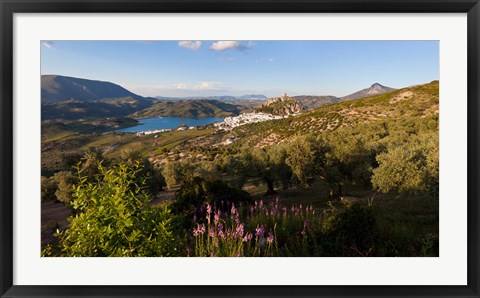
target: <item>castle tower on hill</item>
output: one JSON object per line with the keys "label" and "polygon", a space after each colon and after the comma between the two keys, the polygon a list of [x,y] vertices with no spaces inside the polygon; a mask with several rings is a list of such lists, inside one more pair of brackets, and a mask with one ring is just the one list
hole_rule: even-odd
{"label": "castle tower on hill", "polygon": [[282,102],[283,101],[287,100],[288,96],[287,97],[287,93],[283,93],[281,97]]}

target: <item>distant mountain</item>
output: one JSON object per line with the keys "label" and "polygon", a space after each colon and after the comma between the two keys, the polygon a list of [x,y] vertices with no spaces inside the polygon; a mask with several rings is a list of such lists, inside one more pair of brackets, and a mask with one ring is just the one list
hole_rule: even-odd
{"label": "distant mountain", "polygon": [[226,101],[243,100],[247,99],[256,100],[264,100],[268,98],[268,97],[264,95],[251,94],[251,95],[247,94],[246,95],[238,96],[225,95],[219,96],[199,96],[177,97],[172,97],[158,96],[154,97],[155,99],[164,100],[213,100]]}
{"label": "distant mountain", "polygon": [[268,98],[267,96],[258,94],[245,94],[247,95],[243,95],[236,98],[239,99],[249,99],[260,100],[264,100]]}
{"label": "distant mountain", "polygon": [[370,88],[363,89],[359,91],[341,98],[340,101],[345,101],[362,98],[369,96],[377,95],[387,93],[396,90],[396,89],[384,86],[378,83],[374,83],[374,84],[369,87]]}
{"label": "distant mountain", "polygon": [[135,94],[120,86],[109,82],[98,81],[55,75],[42,75],[41,81],[42,120],[57,119],[77,120],[80,119],[93,119],[109,117],[122,117],[151,106],[152,100]]}
{"label": "distant mountain", "polygon": [[137,95],[118,85],[108,82],[70,77],[55,75],[41,75],[41,99],[42,103],[56,103],[67,100],[74,100],[87,102],[104,100],[106,99],[130,97],[136,99],[145,99],[144,97]]}
{"label": "distant mountain", "polygon": [[223,117],[239,115],[244,108],[240,106],[216,100],[200,99],[202,100],[163,100],[155,101],[152,106],[143,110],[133,113],[130,117],[139,118],[145,118],[166,116],[192,118],[211,117]]}
{"label": "distant mountain", "polygon": [[289,114],[296,113],[302,110],[311,110],[323,106],[351,100],[358,99],[370,96],[378,95],[394,91],[396,89],[384,86],[378,83],[376,83],[367,88],[344,97],[339,98],[339,97],[328,95],[324,96],[308,95],[303,95],[288,97],[283,100],[281,98],[283,97],[273,98],[269,99],[260,106],[261,107],[256,110],[276,114]]}

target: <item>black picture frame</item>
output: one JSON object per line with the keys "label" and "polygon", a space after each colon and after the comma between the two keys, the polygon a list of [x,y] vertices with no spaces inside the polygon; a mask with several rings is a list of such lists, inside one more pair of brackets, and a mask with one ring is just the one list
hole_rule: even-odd
{"label": "black picture frame", "polygon": [[[479,206],[479,143],[479,117],[480,113],[479,104],[480,69],[479,56],[480,35],[479,26],[480,4],[478,0],[301,0],[198,0],[127,0],[119,1],[99,0],[37,0],[0,0],[1,22],[1,64],[0,83],[1,97],[0,144],[0,210],[1,218],[0,241],[0,297],[202,297],[371,297],[437,297],[479,297]],[[468,39],[468,199],[468,285],[464,286],[271,286],[19,286],[13,284],[13,200],[14,196],[13,181],[14,133],[13,118],[13,17],[15,13],[132,13],[156,12],[171,13],[177,12],[194,13],[315,13],[467,13]]]}

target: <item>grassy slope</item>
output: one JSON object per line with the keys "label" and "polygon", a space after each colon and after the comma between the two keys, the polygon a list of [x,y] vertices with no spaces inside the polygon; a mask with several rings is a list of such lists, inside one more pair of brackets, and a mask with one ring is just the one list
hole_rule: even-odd
{"label": "grassy slope", "polygon": [[144,118],[164,116],[170,116],[190,118],[213,117],[225,117],[238,115],[243,108],[240,106],[215,100],[184,100],[176,101],[158,100],[150,107],[132,114],[131,116],[135,118]]}
{"label": "grassy slope", "polygon": [[396,119],[437,117],[438,112],[439,82],[435,81],[427,84],[400,89],[393,92],[367,98],[324,106],[311,111],[305,112],[298,116],[237,127],[233,132],[243,140],[235,145],[253,146],[274,135],[276,140],[285,141],[292,137],[309,133],[320,133],[344,127],[348,127],[384,121],[391,121]]}
{"label": "grassy slope", "polygon": [[[42,141],[42,172],[47,175],[57,171],[71,169],[60,166],[65,158],[71,156],[79,159],[88,148],[94,148],[99,149],[104,152],[106,157],[111,158],[119,157],[122,151],[129,150],[139,151],[144,156],[149,157],[157,155],[176,146],[180,146],[185,142],[196,137],[209,135],[213,132],[211,129],[195,130],[173,131],[138,137],[130,133],[89,134],[79,133],[69,130],[64,130],[46,133]],[[46,135],[50,137],[47,140]]]}
{"label": "grassy slope", "polygon": [[145,109],[151,106],[151,101],[144,99],[136,99],[132,97],[126,97],[122,98],[117,98],[98,101],[85,102],[83,101],[69,100],[53,104],[42,104],[42,120],[57,119],[77,120],[82,119],[96,119],[110,117],[124,117],[137,111]]}

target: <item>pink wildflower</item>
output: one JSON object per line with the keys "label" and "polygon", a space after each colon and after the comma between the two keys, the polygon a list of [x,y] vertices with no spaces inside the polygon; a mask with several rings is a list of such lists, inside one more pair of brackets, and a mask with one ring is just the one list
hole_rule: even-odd
{"label": "pink wildflower", "polygon": [[234,234],[235,239],[236,238],[239,237],[243,237],[244,231],[244,226],[245,225],[242,224],[238,225]]}
{"label": "pink wildflower", "polygon": [[247,242],[251,240],[253,237],[254,236],[250,233],[247,233],[243,238],[243,242]]}
{"label": "pink wildflower", "polygon": [[268,234],[267,238],[267,242],[269,245],[273,243],[274,237],[273,233],[270,231]]}
{"label": "pink wildflower", "polygon": [[266,230],[262,227],[257,226],[256,231],[256,237],[263,237],[265,231]]}

